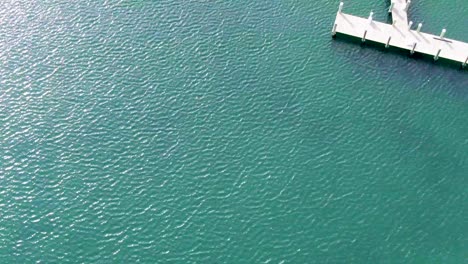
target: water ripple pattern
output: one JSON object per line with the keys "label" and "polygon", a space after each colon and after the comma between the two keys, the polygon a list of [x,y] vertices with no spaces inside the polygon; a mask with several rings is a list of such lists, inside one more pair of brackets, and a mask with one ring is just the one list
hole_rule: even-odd
{"label": "water ripple pattern", "polygon": [[[465,263],[467,244],[468,100],[468,75],[465,71],[373,47],[362,46],[329,37],[338,1],[284,1],[90,0],[76,1],[60,0],[26,1],[6,0],[0,2],[0,263]],[[430,20],[429,30],[438,31],[437,26],[450,26],[450,36],[467,42],[466,15],[468,4],[463,0],[423,3],[411,12],[415,20]],[[364,16],[373,8],[376,19],[386,20],[386,1],[348,3],[349,12]]]}

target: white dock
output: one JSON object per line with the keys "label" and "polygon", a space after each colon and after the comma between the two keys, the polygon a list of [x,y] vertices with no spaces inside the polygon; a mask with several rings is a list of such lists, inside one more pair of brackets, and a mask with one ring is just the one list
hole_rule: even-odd
{"label": "white dock", "polygon": [[443,29],[440,36],[437,36],[421,32],[422,24],[418,24],[416,30],[412,29],[412,21],[408,22],[408,11],[411,2],[406,0],[392,0],[389,10],[392,14],[392,24],[385,23],[374,21],[372,11],[368,19],[342,13],[343,5],[341,1],[332,32],[334,37],[337,33],[359,38],[364,42],[367,40],[383,44],[386,47],[396,47],[401,49],[408,50],[411,54],[420,53],[433,56],[435,61],[441,58],[461,63],[464,68],[468,63],[468,43],[445,38],[446,30]]}

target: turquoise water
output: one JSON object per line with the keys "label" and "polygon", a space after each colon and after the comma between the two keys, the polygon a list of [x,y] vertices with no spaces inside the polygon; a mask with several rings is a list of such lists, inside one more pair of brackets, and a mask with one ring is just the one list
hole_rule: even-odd
{"label": "turquoise water", "polygon": [[[423,59],[329,37],[338,1],[125,1],[4,1],[0,2],[0,263],[465,263],[468,259],[468,236],[466,203],[468,196],[468,71]],[[465,0],[413,2],[411,20],[424,22],[424,31],[436,34],[445,26],[449,37],[468,42],[467,19],[468,5]],[[377,20],[386,21],[387,1],[346,1],[345,12],[366,17],[372,8]]]}

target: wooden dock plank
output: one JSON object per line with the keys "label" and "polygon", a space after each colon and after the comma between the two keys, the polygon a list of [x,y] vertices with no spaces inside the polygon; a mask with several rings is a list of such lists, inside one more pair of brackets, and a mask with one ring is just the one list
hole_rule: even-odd
{"label": "wooden dock plank", "polygon": [[406,9],[408,3],[407,0],[392,0],[393,4],[393,8],[391,10],[392,15],[392,19],[394,26],[399,27],[404,29],[408,29],[408,9]]}
{"label": "wooden dock plank", "polygon": [[[442,39],[437,36],[412,30],[407,26],[400,24],[408,20],[400,19],[393,25],[375,21],[369,22],[369,19],[359,17],[343,13],[338,11],[335,22],[336,28],[336,33],[339,33],[359,38],[363,37],[366,30],[366,40],[370,40],[385,45],[391,36],[390,46],[399,48],[410,51],[413,49],[414,43],[416,43],[415,52],[421,53],[434,56],[440,51],[439,57],[462,63],[466,63],[468,56],[468,43],[445,38]],[[395,3],[395,10],[401,7]],[[405,13],[400,11],[400,15]],[[406,0],[397,0],[401,2]]]}

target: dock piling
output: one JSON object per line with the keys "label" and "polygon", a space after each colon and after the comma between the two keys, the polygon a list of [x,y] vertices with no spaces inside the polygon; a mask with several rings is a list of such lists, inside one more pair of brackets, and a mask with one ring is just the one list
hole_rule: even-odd
{"label": "dock piling", "polygon": [[419,23],[417,29],[417,31],[419,34],[422,27],[422,23]]}
{"label": "dock piling", "polygon": [[439,58],[440,52],[441,54],[441,49],[439,49],[437,53],[434,57],[434,61],[437,61]]}
{"label": "dock piling", "polygon": [[332,31],[332,35],[333,37],[336,36],[337,24],[335,23]]}
{"label": "dock piling", "polygon": [[442,29],[440,36],[441,39],[443,39],[446,33],[446,29]]}
{"label": "dock piling", "polygon": [[412,1],[408,0],[404,9],[404,11],[406,11],[407,12],[411,3],[411,2]]}
{"label": "dock piling", "polygon": [[462,67],[466,67],[466,66],[468,63],[468,56],[465,61],[462,65]]}
{"label": "dock piling", "polygon": [[369,16],[368,19],[369,24],[371,24],[373,20],[373,17],[374,13],[375,12],[371,11]]}
{"label": "dock piling", "polygon": [[412,56],[415,52],[415,49],[417,45],[417,43],[416,41],[413,45],[413,47],[410,53],[411,53]]}
{"label": "dock piling", "polygon": [[362,38],[362,39],[363,44],[366,40],[367,30],[365,30]]}
{"label": "dock piling", "polygon": [[338,13],[342,13],[342,11],[344,3],[342,2],[340,2],[339,6]]}
{"label": "dock piling", "polygon": [[392,13],[394,6],[395,3],[392,1],[388,10],[388,13]]}
{"label": "dock piling", "polygon": [[413,24],[413,21],[409,21],[408,27],[410,30]]}
{"label": "dock piling", "polygon": [[390,35],[385,46],[385,48],[389,48],[390,43],[391,39],[391,37]]}

